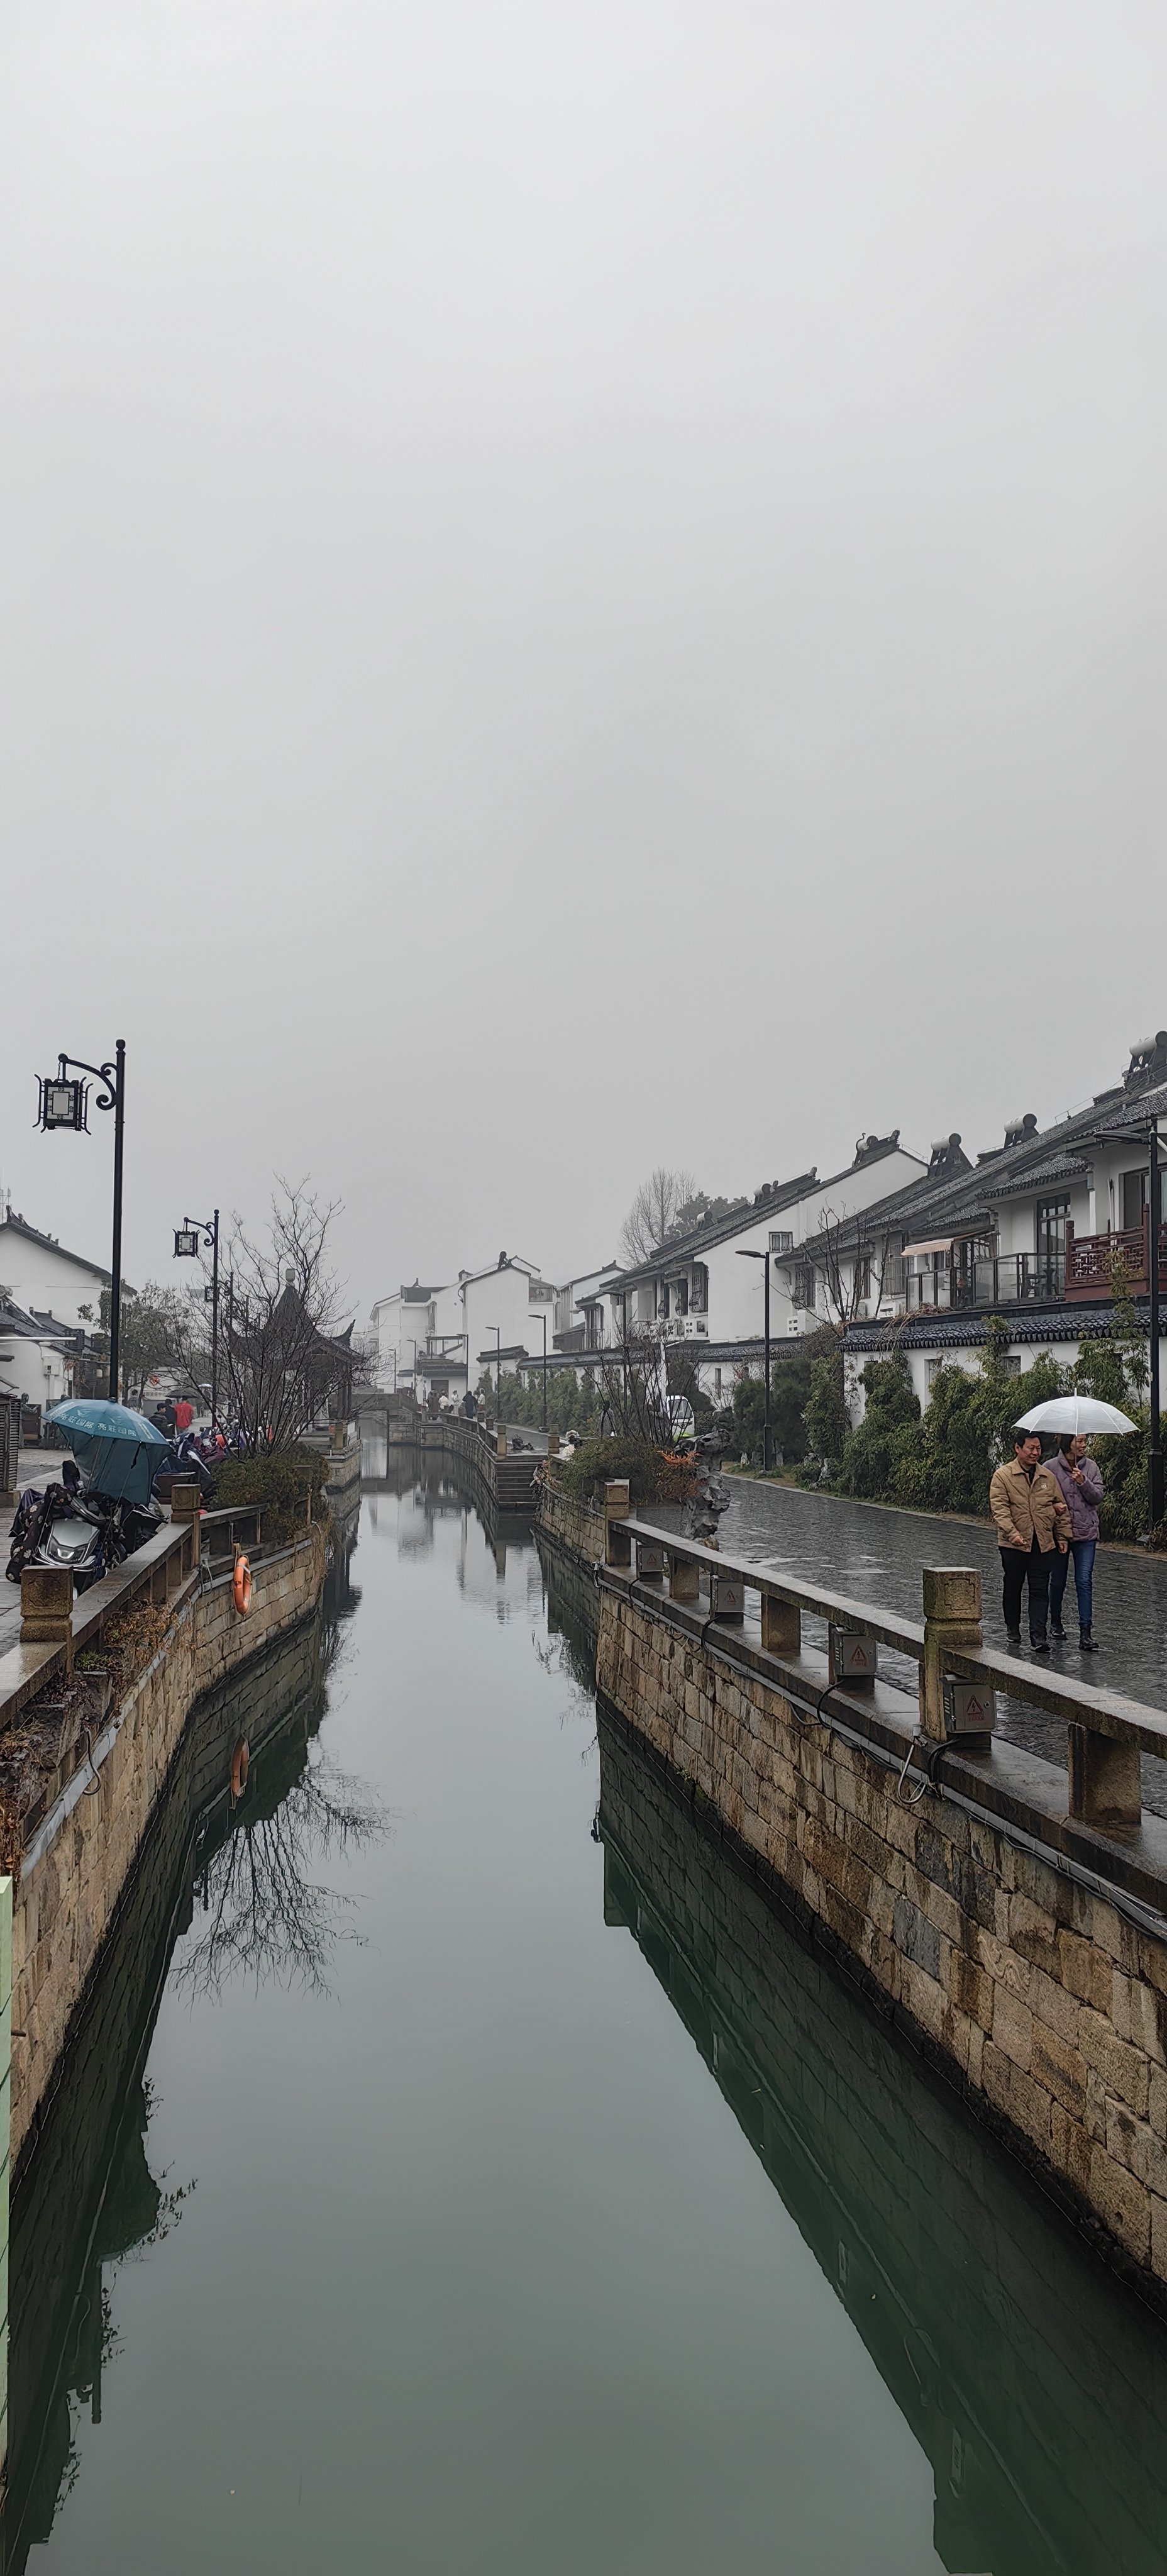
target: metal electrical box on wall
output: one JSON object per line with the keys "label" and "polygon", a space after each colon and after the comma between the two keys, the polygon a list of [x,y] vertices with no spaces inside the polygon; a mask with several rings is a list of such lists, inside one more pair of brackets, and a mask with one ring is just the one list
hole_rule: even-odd
{"label": "metal electrical box on wall", "polygon": [[878,1646],[876,1638],[868,1632],[856,1632],[832,1625],[829,1630],[831,1679],[839,1683],[860,1684],[875,1683],[878,1667]]}
{"label": "metal electrical box on wall", "polygon": [[946,1733],[950,1736],[987,1736],[993,1732],[995,1725],[995,1693],[987,1684],[960,1680],[946,1675],[943,1683]]}

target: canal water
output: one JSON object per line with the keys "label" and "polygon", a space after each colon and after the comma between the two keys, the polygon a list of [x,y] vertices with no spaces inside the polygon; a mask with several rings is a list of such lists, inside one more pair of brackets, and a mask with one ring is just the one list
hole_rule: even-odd
{"label": "canal water", "polygon": [[590,1687],[594,1588],[516,1529],[491,1530],[443,1475],[393,1464],[366,1484],[355,1551],[337,1573],[320,1637],[294,1639],[232,1695],[254,1756],[241,1804],[198,1771],[199,1721],[13,2221],[13,2434],[5,2568],[57,2576],[292,2576],[333,2569],[358,2576],[892,2576],[1151,2576],[1167,2559],[1167,2336],[849,1986],[777,1918]]}

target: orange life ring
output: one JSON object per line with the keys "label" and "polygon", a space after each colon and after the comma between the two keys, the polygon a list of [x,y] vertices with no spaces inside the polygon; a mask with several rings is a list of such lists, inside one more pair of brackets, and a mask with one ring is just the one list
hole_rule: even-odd
{"label": "orange life ring", "polygon": [[233,1577],[233,1596],[235,1609],[239,1615],[246,1615],[250,1608],[252,1599],[252,1576],[248,1556],[240,1550],[236,1558]]}
{"label": "orange life ring", "polygon": [[237,1803],[246,1789],[249,1769],[249,1746],[246,1738],[240,1737],[236,1744],[231,1758],[230,1779],[232,1797]]}

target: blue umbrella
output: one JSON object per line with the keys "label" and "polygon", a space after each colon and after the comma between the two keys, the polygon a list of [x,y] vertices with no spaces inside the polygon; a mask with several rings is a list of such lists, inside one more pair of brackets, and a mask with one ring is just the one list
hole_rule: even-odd
{"label": "blue umbrella", "polygon": [[90,1488],[113,1500],[124,1499],[143,1506],[149,1502],[152,1482],[170,1445],[158,1428],[136,1411],[105,1399],[76,1399],[58,1406],[46,1419],[68,1433],[72,1452]]}

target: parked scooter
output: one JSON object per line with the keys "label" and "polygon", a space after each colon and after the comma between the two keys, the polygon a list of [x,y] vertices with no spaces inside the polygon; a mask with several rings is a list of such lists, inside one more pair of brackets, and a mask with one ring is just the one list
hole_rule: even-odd
{"label": "parked scooter", "polygon": [[27,1566],[69,1567],[78,1592],[85,1590],[143,1545],[161,1524],[163,1514],[157,1505],[143,1506],[109,1498],[86,1488],[74,1462],[65,1462],[61,1480],[44,1489],[28,1487],[22,1495],[12,1524],[7,1578],[17,1584]]}

